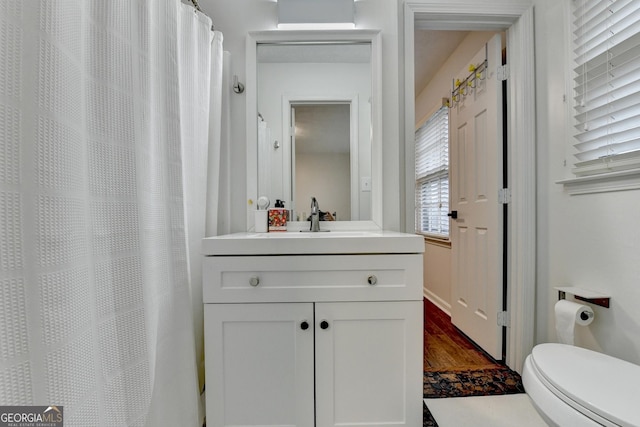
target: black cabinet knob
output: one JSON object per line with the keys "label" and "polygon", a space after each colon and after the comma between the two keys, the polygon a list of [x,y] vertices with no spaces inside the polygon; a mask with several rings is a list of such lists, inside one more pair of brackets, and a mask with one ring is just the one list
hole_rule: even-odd
{"label": "black cabinet knob", "polygon": [[447,214],[447,215],[453,219],[457,219],[458,217],[458,211],[456,210],[454,210]]}
{"label": "black cabinet knob", "polygon": [[302,330],[307,330],[309,327],[309,325],[307,321],[303,321],[300,326]]}
{"label": "black cabinet knob", "polygon": [[328,329],[329,325],[329,323],[325,320],[324,320],[320,322],[320,328],[324,330]]}

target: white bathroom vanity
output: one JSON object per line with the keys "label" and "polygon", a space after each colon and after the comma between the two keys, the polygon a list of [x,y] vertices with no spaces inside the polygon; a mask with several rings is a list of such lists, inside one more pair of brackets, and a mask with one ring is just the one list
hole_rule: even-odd
{"label": "white bathroom vanity", "polygon": [[355,425],[397,427],[422,425],[423,314],[422,293],[422,265],[423,239],[416,235],[379,231],[333,231],[325,233],[241,233],[204,239],[204,298],[207,425],[212,426],[274,426],[321,427]]}

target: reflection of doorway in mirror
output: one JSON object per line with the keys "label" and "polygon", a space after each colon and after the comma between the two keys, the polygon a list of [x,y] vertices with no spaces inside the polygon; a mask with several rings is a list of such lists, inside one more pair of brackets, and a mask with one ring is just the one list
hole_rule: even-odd
{"label": "reflection of doorway in mirror", "polygon": [[317,198],[322,212],[330,212],[336,220],[351,220],[351,157],[350,153],[351,143],[351,107],[349,103],[325,103],[311,103],[291,104],[291,119],[294,124],[295,136],[292,140],[292,188],[297,209],[295,215],[300,215],[300,220],[305,221],[310,210],[305,208],[313,196]]}
{"label": "reflection of doorway in mirror", "polygon": [[350,103],[325,103],[291,103],[291,117],[295,131],[295,138],[292,138],[292,174],[295,178],[292,183],[296,210],[294,218],[304,221],[309,212],[308,203],[315,196],[319,202],[321,211],[330,213],[338,220],[351,220],[351,215],[351,130]]}

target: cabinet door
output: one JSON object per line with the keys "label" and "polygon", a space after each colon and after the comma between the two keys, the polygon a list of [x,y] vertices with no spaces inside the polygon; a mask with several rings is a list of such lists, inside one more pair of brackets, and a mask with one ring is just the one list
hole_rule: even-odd
{"label": "cabinet door", "polygon": [[423,357],[422,302],[418,301],[397,302],[316,303],[316,409],[317,427],[328,427],[350,425],[397,427],[403,426],[414,427],[422,424],[422,361]]}
{"label": "cabinet door", "polygon": [[[289,304],[205,304],[206,409],[207,425],[216,427],[229,426],[247,426],[314,427],[314,421],[314,352],[313,303],[293,303]],[[303,322],[307,322],[308,328],[304,328]]]}

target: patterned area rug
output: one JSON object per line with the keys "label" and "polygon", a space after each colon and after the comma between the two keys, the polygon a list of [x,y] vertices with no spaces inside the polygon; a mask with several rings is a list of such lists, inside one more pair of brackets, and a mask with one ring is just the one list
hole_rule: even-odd
{"label": "patterned area rug", "polygon": [[[482,396],[524,393],[524,389],[520,375],[506,367],[497,367],[499,368],[472,370],[461,370],[442,372],[424,372],[424,398],[436,398]],[[423,427],[437,427],[438,425],[425,404],[423,410]]]}

